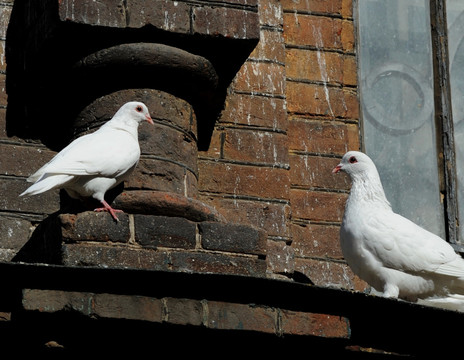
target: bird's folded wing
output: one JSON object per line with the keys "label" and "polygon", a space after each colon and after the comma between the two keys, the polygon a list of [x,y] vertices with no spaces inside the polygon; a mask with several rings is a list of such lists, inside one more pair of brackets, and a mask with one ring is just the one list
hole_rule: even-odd
{"label": "bird's folded wing", "polygon": [[385,266],[409,273],[432,273],[456,277],[464,277],[464,261],[455,253],[453,248],[444,240],[400,215],[391,212],[386,214],[381,214],[371,217],[364,231],[365,243],[366,248],[377,257],[378,260]]}
{"label": "bird's folded wing", "polygon": [[459,256],[457,254],[455,259],[446,263],[440,265],[435,271],[435,273],[439,274],[453,277],[460,278],[460,280],[464,280],[464,260]]}
{"label": "bird's folded wing", "polygon": [[82,144],[83,148],[88,140],[87,138],[92,134],[88,134],[83,136],[76,139],[63,149],[50,160],[34,173],[27,178],[27,182],[35,182],[41,178],[47,171],[47,169],[51,164],[55,164],[60,162],[62,158],[66,156],[68,153],[73,151],[72,149],[80,148],[80,144]]}
{"label": "bird's folded wing", "polygon": [[86,135],[75,140],[54,157],[50,162],[46,164],[30,177],[28,181],[36,181],[46,174],[64,174],[68,175],[117,177],[135,165],[138,160],[140,152],[137,141],[128,141],[127,134],[116,132],[113,134],[101,133],[97,132],[92,134]]}

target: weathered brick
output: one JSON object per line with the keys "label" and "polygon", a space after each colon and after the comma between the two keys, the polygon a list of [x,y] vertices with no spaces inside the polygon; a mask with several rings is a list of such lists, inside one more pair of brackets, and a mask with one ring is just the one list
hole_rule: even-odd
{"label": "weathered brick", "polygon": [[[224,5],[228,4],[241,5],[249,7],[257,8],[259,0],[222,0],[219,2],[224,4]],[[204,2],[216,3],[216,1],[214,0],[207,0]]]}
{"label": "weathered brick", "polygon": [[169,298],[165,298],[164,301],[166,309],[165,322],[173,324],[186,325],[190,325],[199,326],[203,324],[203,306],[201,301],[186,299]]}
{"label": "weathered brick", "polygon": [[277,313],[276,309],[240,304],[228,303],[209,301],[208,304],[208,318],[207,325],[209,328],[225,330],[238,330],[257,331],[267,333],[276,333]]}
{"label": "weathered brick", "polygon": [[242,253],[247,254],[265,255],[266,251],[266,234],[265,232],[246,225],[236,224],[224,224],[216,222],[203,222],[199,224],[199,228],[201,236],[201,244],[204,249],[211,250]]}
{"label": "weathered brick", "polygon": [[300,335],[309,335],[327,338],[339,338],[346,339],[350,338],[350,333],[349,320],[344,317],[330,315],[298,312],[287,310],[281,310],[282,318],[282,330],[283,334]]}
{"label": "weathered brick", "polygon": [[190,6],[182,1],[177,2],[162,0],[158,0],[149,2],[127,1],[119,1],[105,0],[97,2],[93,1],[82,1],[66,0],[59,3],[59,13],[61,21],[69,21],[91,25],[122,28],[128,27],[133,28],[139,28],[148,25],[156,27],[160,29],[174,32],[189,33],[190,29]]}
{"label": "weathered brick", "polygon": [[175,161],[185,165],[195,171],[196,167],[197,146],[195,141],[193,141],[193,137],[188,137],[183,131],[167,126],[159,124],[155,124],[154,126],[140,126],[139,135],[140,145],[141,151],[143,155],[153,155],[161,158],[165,158],[171,161]]}
{"label": "weathered brick", "polygon": [[23,289],[23,295],[22,304],[25,310],[53,313],[65,310],[77,312],[85,316],[93,317],[117,319],[140,320],[154,322],[162,322],[162,304],[159,299],[148,297],[132,295],[98,294],[86,292],[81,292],[57,290]]}
{"label": "weathered brick", "polygon": [[357,64],[356,57],[352,55],[344,55],[343,68],[343,84],[352,86],[356,86],[357,84]]}
{"label": "weathered brick", "polygon": [[193,33],[197,33],[205,35],[223,36],[238,39],[259,39],[259,21],[258,14],[255,12],[239,9],[220,7],[203,6],[199,7],[195,6],[192,11],[192,16],[193,20],[192,25],[192,29]]}
{"label": "weathered brick", "polygon": [[19,218],[11,217],[3,215],[0,218],[0,247],[4,249],[13,249],[17,251],[28,241],[31,231],[33,227],[30,221]]}
{"label": "weathered brick", "polygon": [[340,15],[342,11],[342,4],[344,0],[288,0],[282,0],[282,7],[286,10],[306,11],[307,12],[321,13],[335,15]]}
{"label": "weathered brick", "polygon": [[308,187],[309,188],[334,189],[339,189],[348,190],[351,185],[349,178],[349,176],[344,173],[333,174],[332,171],[335,166],[341,161],[330,157],[326,157],[307,155],[290,155],[291,181],[292,185]]}
{"label": "weathered brick", "polygon": [[342,49],[342,19],[320,16],[308,15],[304,14],[284,13],[284,35],[287,45],[292,45],[317,47],[319,49]]}
{"label": "weathered brick", "polygon": [[356,93],[353,89],[335,87],[331,87],[319,84],[315,84],[295,82],[289,82],[287,85],[287,103],[289,112],[293,113],[314,115],[334,118],[359,119],[359,104]]}
{"label": "weathered brick", "polygon": [[0,108],[0,138],[9,138],[7,133],[6,110],[5,108]]}
{"label": "weathered brick", "polygon": [[0,144],[0,154],[8,154],[8,156],[4,156],[0,162],[0,174],[5,175],[23,176],[27,177],[40,168],[44,164],[48,162],[56,153],[44,148],[40,147],[25,146],[10,144]]}
{"label": "weathered brick", "polygon": [[272,273],[289,275],[287,274],[293,274],[294,270],[294,262],[295,256],[293,248],[287,245],[282,241],[273,241],[269,240],[268,243],[268,254],[266,258],[268,268]]}
{"label": "weathered brick", "polygon": [[[180,164],[165,160],[159,159],[146,158],[142,156],[136,168],[124,184],[125,189],[136,189],[153,190],[169,192],[180,194],[187,194],[192,197],[196,197],[197,183],[196,176],[188,169]],[[191,182],[186,182],[188,176]]]}
{"label": "weathered brick", "polygon": [[6,74],[4,74],[0,73],[0,106],[2,106],[6,107],[8,103],[8,94],[6,88]]}
{"label": "weathered brick", "polygon": [[63,214],[59,215],[62,229],[62,234],[64,241],[99,241],[106,242],[108,241],[125,243],[129,241],[131,237],[129,227],[129,216],[123,213],[118,214],[119,222],[115,222],[108,212],[98,212],[88,211],[76,215],[70,214]]}
{"label": "weathered brick", "polygon": [[[5,40],[0,40],[0,72],[6,72],[6,44]],[[3,28],[1,29],[7,29],[5,28],[1,27]]]}
{"label": "weathered brick", "polygon": [[353,1],[351,0],[342,0],[342,13],[341,13],[344,18],[348,18],[352,19],[353,17]]}
{"label": "weathered brick", "polygon": [[[336,18],[303,14],[284,13],[284,35],[286,40],[286,44],[291,45],[315,47],[320,50],[325,49],[335,49],[344,51],[350,53],[354,53],[354,28],[352,20],[348,20]],[[347,10],[340,10],[344,12]]]}
{"label": "weathered brick", "polygon": [[18,196],[31,185],[23,179],[12,177],[10,178],[6,178],[0,179],[0,193],[4,195],[0,197],[0,210],[19,212],[27,212],[41,214],[50,214],[59,210],[60,205],[59,194],[59,190],[50,191],[39,195],[23,197]]}
{"label": "weathered brick", "polygon": [[17,252],[16,250],[0,248],[0,261],[4,261],[6,262],[10,261],[16,256]]}
{"label": "weathered brick", "polygon": [[258,44],[250,55],[249,59],[260,60],[265,60],[274,62],[279,63],[285,63],[285,47],[283,35],[281,31],[265,30],[263,29],[260,34],[260,40]]}
{"label": "weathered brick", "polygon": [[132,295],[99,294],[98,294],[94,294],[92,297],[92,315],[101,318],[119,319],[138,320],[153,322],[162,322],[163,310],[162,303],[160,299],[142,296]]}
{"label": "weathered brick", "polygon": [[237,91],[252,92],[274,95],[284,95],[285,86],[283,66],[279,64],[247,61],[241,68],[237,74],[234,81],[234,88]]}
{"label": "weathered brick", "polygon": [[144,1],[142,2],[129,0],[127,1],[128,17],[128,26],[138,28],[149,24],[163,30],[174,32],[189,33],[190,29],[190,6],[186,3],[181,1],[161,0],[157,0],[148,2]]}
{"label": "weathered brick", "polygon": [[156,216],[148,215],[139,215],[134,215],[135,235],[135,240],[143,246],[156,248],[157,247],[168,247],[190,249],[195,248],[196,242],[196,224],[183,218],[177,217]]}
{"label": "weathered brick", "polygon": [[231,160],[235,160],[262,163],[273,165],[288,166],[289,161],[288,158],[287,135],[278,133],[265,131],[234,129],[225,129],[225,138],[223,152],[224,159]]}
{"label": "weathered brick", "polygon": [[251,276],[261,277],[265,276],[266,270],[266,261],[252,257],[238,256],[233,256],[228,254],[201,252],[174,252],[174,251],[169,254],[169,266],[171,270],[185,272],[208,273],[218,273]]}
{"label": "weathered brick", "polygon": [[267,202],[239,199],[229,199],[221,197],[206,197],[205,201],[221,211],[225,218],[230,222],[250,225],[266,231],[269,236],[275,236],[285,238],[289,237],[288,223],[289,221],[291,207],[286,203],[281,203]]}
{"label": "weathered brick", "polygon": [[124,0],[115,1],[107,0],[96,2],[89,0],[80,1],[70,0],[59,1],[59,16],[62,21],[70,21],[92,25],[100,25],[114,27],[125,27],[126,23],[126,18],[124,10]]}
{"label": "weathered brick", "polygon": [[11,15],[13,8],[12,6],[11,6],[4,5],[0,6],[0,37],[1,39],[5,39],[7,34],[7,30]]}
{"label": "weathered brick", "polygon": [[205,273],[219,273],[263,277],[266,272],[266,262],[256,257],[248,256],[232,255],[220,253],[187,251],[177,250],[165,250],[141,249],[128,246],[114,246],[79,243],[74,244],[64,244],[62,250],[62,261],[63,265],[72,266],[92,266],[122,268],[129,268],[171,271]]}
{"label": "weathered brick", "polygon": [[345,203],[348,195],[343,193],[336,193],[316,191],[307,191],[299,189],[292,189],[291,193],[292,213],[293,217],[297,218],[306,219],[314,221],[341,222],[343,216]]}
{"label": "weathered brick", "polygon": [[51,313],[64,310],[71,311],[75,311],[87,316],[92,315],[92,301],[93,293],[57,290],[29,289],[24,289],[22,293],[22,305],[25,310],[45,312]]}
{"label": "weathered brick", "polygon": [[328,286],[353,290],[360,291],[364,291],[369,287],[366,283],[358,278],[351,270],[348,265],[340,262],[324,261],[322,260],[295,258],[295,270],[307,276],[315,285],[322,286]]}
{"label": "weathered brick", "polygon": [[287,77],[304,81],[312,81],[325,82],[331,84],[342,84],[343,82],[344,58],[342,54],[331,52],[297,49],[287,49],[286,54],[286,73]]}
{"label": "weathered brick", "polygon": [[341,156],[349,150],[358,150],[360,145],[359,142],[359,127],[355,124],[348,124],[336,122],[322,121],[308,121],[304,119],[292,118],[289,124],[288,136],[290,149],[309,153],[328,154],[335,154]]}
{"label": "weathered brick", "polygon": [[154,251],[150,249],[138,249],[127,247],[100,245],[80,243],[74,244],[65,244],[62,248],[62,264],[68,266],[91,266],[104,267],[127,268],[145,269],[156,270],[170,270],[170,266],[169,253],[165,251]]}
{"label": "weathered brick", "polygon": [[355,45],[354,26],[353,21],[349,20],[343,20],[342,23],[341,39],[342,43],[342,47],[344,51],[351,53],[355,51]]}
{"label": "weathered brick", "polygon": [[340,245],[339,238],[340,226],[313,224],[291,224],[292,243],[291,245],[297,257],[307,257],[330,258],[339,260],[343,258]]}
{"label": "weathered brick", "polygon": [[227,97],[225,105],[220,121],[222,123],[229,123],[262,127],[277,130],[286,130],[287,126],[287,113],[285,105],[285,100],[273,97],[269,97],[243,94],[232,94]]}
{"label": "weathered brick", "polygon": [[[269,27],[274,27],[281,30],[283,23],[283,14],[281,2],[278,0],[262,0],[258,2],[260,24],[265,25]],[[261,30],[261,35],[263,32]]]}
{"label": "weathered brick", "polygon": [[254,196],[264,198],[288,199],[289,189],[289,185],[288,170],[277,168],[248,166],[222,162],[217,162],[201,161],[199,164],[200,171],[199,186],[199,190],[204,191],[217,193],[219,192],[229,194]]}

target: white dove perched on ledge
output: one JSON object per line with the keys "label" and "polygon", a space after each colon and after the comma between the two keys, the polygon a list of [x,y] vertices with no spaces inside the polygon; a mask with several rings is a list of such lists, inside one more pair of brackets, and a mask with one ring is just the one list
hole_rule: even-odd
{"label": "white dove perched on ledge", "polygon": [[143,120],[153,123],[146,105],[140,102],[128,102],[117,111],[113,118],[103,125],[95,132],[78,138],[72,142],[26,180],[35,183],[19,196],[39,194],[52,189],[61,188],[65,189],[72,198],[91,197],[101,202],[104,207],[95,209],[95,211],[108,211],[117,222],[116,212],[122,211],[113,209],[104,199],[106,191],[116,186],[129,176],[136,166],[140,157],[140,147],[138,141],[138,126]]}
{"label": "white dove perched on ledge", "polygon": [[364,280],[385,297],[400,298],[425,304],[464,311],[464,261],[446,241],[424,229],[393,211],[385,195],[376,166],[368,156],[361,152],[351,151],[345,154],[340,163],[333,170],[333,174],[343,170],[351,177],[352,183],[351,191],[347,201],[340,232],[340,239],[343,255],[354,273]]}

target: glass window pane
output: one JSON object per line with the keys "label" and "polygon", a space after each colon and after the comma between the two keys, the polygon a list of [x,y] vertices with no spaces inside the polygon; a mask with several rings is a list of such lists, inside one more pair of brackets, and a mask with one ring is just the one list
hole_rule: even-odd
{"label": "glass window pane", "polygon": [[[457,181],[458,185],[458,201],[460,217],[460,225],[464,224],[464,127],[464,1],[460,0],[449,0],[446,2],[448,33],[448,45],[450,68],[450,80],[451,86],[452,108],[454,127]],[[462,230],[463,226],[460,226],[460,232],[459,236],[462,241],[464,235]]]}
{"label": "glass window pane", "polygon": [[434,110],[430,20],[428,1],[420,0],[359,0],[358,28],[359,36],[360,85],[363,122],[363,139],[366,151],[377,165],[388,198],[392,204],[394,211],[399,213],[440,236],[445,237],[443,204],[440,198],[437,155],[434,122]]}

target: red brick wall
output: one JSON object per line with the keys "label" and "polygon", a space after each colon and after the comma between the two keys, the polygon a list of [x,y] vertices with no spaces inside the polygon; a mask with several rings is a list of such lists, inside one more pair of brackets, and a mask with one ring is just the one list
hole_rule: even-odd
{"label": "red brick wall", "polygon": [[[230,86],[223,110],[213,132],[209,149],[199,153],[199,199],[216,207],[229,222],[248,224],[266,230],[268,235],[267,263],[269,276],[291,278],[296,271],[304,274],[317,284],[360,288],[364,285],[355,279],[343,260],[338,243],[338,231],[350,184],[345,175],[333,176],[331,171],[346,150],[359,148],[357,83],[355,41],[351,0],[259,0],[260,41],[241,68]],[[7,135],[5,116],[7,104],[5,85],[0,90],[0,188],[3,194],[0,200],[0,260],[11,260],[41,220],[59,208],[58,191],[25,201],[15,196],[26,188],[25,178],[54,154],[42,144],[28,142]],[[6,68],[4,52],[8,20],[14,1],[2,1],[0,9],[0,83],[5,84]]]}
{"label": "red brick wall", "polygon": [[290,197],[292,212],[290,231],[295,258],[295,270],[306,275],[315,283],[351,288],[358,287],[358,282],[342,259],[339,243],[339,228],[350,181],[344,176],[333,176],[331,171],[346,151],[359,148],[358,122],[359,114],[352,5],[351,0],[313,1],[290,1],[282,0],[286,54],[286,94],[288,114],[288,128],[291,184]]}
{"label": "red brick wall", "polygon": [[331,171],[345,151],[359,148],[357,80],[352,4],[349,0],[316,1],[260,0],[259,5],[261,40],[236,77],[231,87],[224,111],[216,126],[211,148],[200,155],[200,190],[203,198],[213,204],[230,220],[254,225],[268,231],[268,273],[291,276],[294,271],[302,272],[317,284],[327,284],[351,288],[358,286],[358,282],[343,261],[338,241],[339,226],[350,184],[345,175],[333,176]]}
{"label": "red brick wall", "polygon": [[[235,221],[253,225],[266,230],[269,238],[268,269],[269,273],[291,273],[293,268],[293,253],[287,245],[291,242],[290,227],[291,210],[290,199],[290,164],[287,111],[286,106],[286,80],[285,75],[286,61],[282,7],[281,2],[274,0],[259,0],[260,41],[235,78],[230,88],[224,111],[217,124],[209,151],[200,154],[199,166],[200,170],[199,188],[202,198],[217,207],[229,221]],[[283,261],[277,261],[277,253]]]}

